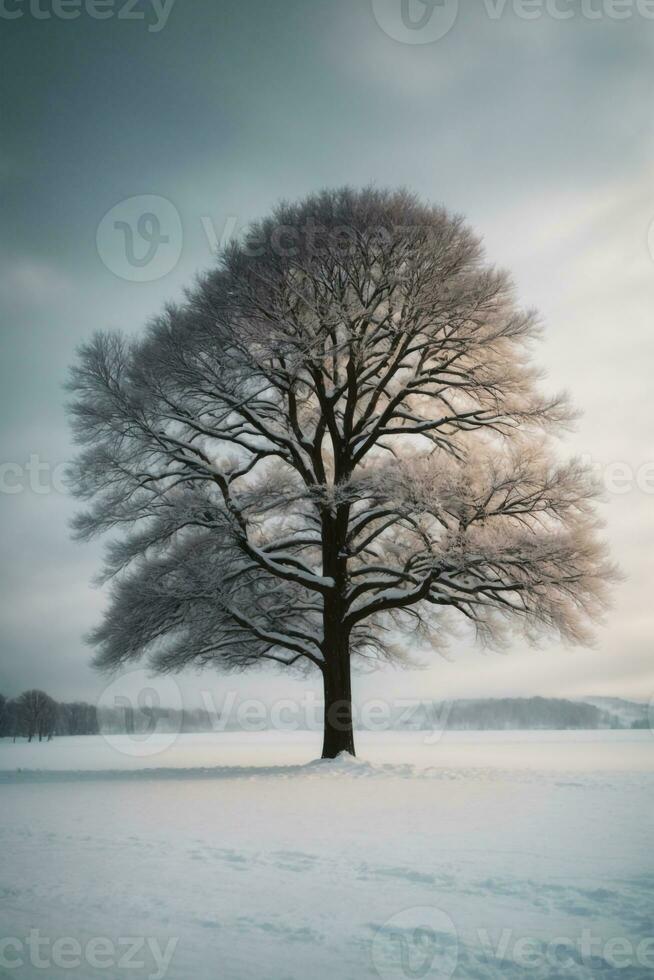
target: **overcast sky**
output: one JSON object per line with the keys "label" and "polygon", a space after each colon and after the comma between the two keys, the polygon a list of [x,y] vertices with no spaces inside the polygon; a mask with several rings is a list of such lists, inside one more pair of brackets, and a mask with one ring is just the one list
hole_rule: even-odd
{"label": "overcast sky", "polygon": [[[95,697],[107,682],[92,671],[82,636],[97,619],[104,597],[88,585],[99,564],[100,546],[71,543],[67,525],[74,507],[61,490],[61,469],[71,452],[61,387],[77,344],[99,328],[117,327],[133,333],[211,261],[212,244],[278,202],[327,185],[404,185],[463,214],[485,239],[490,259],[512,270],[523,301],[540,309],[548,330],[539,354],[553,388],[568,387],[585,416],[563,450],[590,456],[608,487],[603,512],[614,554],[627,577],[594,650],[566,649],[553,642],[534,652],[517,642],[507,655],[481,653],[463,641],[421,673],[390,671],[356,680],[356,693],[432,697],[603,694],[649,699],[654,693],[652,633],[654,525],[654,431],[652,420],[654,262],[647,240],[654,214],[654,23],[643,4],[615,6],[601,0],[528,7],[477,0],[437,4],[432,16],[419,0],[411,0],[402,21],[402,0],[222,0],[216,3],[180,0],[167,9],[140,2],[128,18],[120,0],[99,20],[84,4],[69,21],[55,16],[49,1],[7,0],[0,15],[0,60],[2,76],[0,311],[2,330],[1,493],[2,544],[0,691],[13,695],[28,686],[41,686],[58,698]],[[298,689],[281,678],[252,674],[238,679],[238,690],[257,695]],[[235,681],[206,675],[181,681],[192,700],[198,684],[222,692]],[[153,249],[153,262],[140,266],[128,261],[130,243],[137,260]],[[146,211],[155,215],[139,234],[135,219]]]}

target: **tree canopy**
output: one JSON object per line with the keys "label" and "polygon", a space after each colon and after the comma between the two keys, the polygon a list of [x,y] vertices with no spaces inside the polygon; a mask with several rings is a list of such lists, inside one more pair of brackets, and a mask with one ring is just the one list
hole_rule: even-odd
{"label": "tree canopy", "polygon": [[[509,625],[532,639],[547,631],[573,642],[585,641],[604,604],[613,571],[597,533],[593,480],[579,461],[561,461],[548,434],[574,417],[565,397],[544,395],[530,357],[539,329],[537,314],[518,305],[509,275],[488,265],[480,240],[460,218],[402,191],[339,189],[281,206],[221,252],[215,268],[199,277],[182,302],[168,306],[138,339],[103,332],[82,348],[71,376],[73,424],[81,450],[71,470],[73,489],[88,506],[74,522],[81,539],[113,531],[102,581],[112,581],[108,612],[92,636],[100,667],[115,667],[147,653],[157,669],[174,670],[189,664],[241,668],[267,662],[319,668],[325,680],[326,704],[350,701],[350,659],[405,660],[412,649],[439,644],[454,613],[485,640],[498,639]],[[350,735],[333,736],[328,754],[353,746]]]}

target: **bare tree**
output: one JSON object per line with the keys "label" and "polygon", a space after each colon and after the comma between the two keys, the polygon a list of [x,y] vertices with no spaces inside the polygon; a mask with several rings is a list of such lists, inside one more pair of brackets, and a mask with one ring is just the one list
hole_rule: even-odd
{"label": "bare tree", "polygon": [[36,735],[41,742],[45,736],[49,741],[54,733],[56,721],[56,702],[43,691],[36,689],[32,689],[22,693],[16,701],[19,731],[27,737],[30,742]]}
{"label": "bare tree", "polygon": [[8,734],[9,712],[9,700],[0,692],[0,738]]}
{"label": "bare tree", "polygon": [[5,737],[11,737],[15,743],[19,731],[19,719],[18,706],[15,699],[6,699],[0,731],[0,736]]}
{"label": "bare tree", "polygon": [[58,705],[58,717],[57,722],[58,732],[70,735],[79,735],[98,734],[97,710],[94,705],[81,701],[76,702],[62,703]]}
{"label": "bare tree", "polygon": [[559,462],[545,433],[572,418],[565,398],[540,395],[528,348],[538,329],[535,313],[518,308],[508,276],[485,264],[481,243],[459,217],[423,204],[406,192],[342,189],[281,207],[221,253],[217,269],[201,277],[181,305],[167,307],[136,343],[116,334],[100,335],[81,349],[71,380],[75,434],[82,447],[71,473],[74,490],[90,507],[75,520],[81,539],[118,529],[123,535],[109,545],[104,580],[113,580],[109,611],[92,636],[100,668],[113,668],[147,652],[158,670],[178,670],[189,664],[244,668],[269,662],[321,671],[325,695],[324,757],[354,751],[351,708],[351,661],[411,660],[410,651],[438,644],[455,612],[484,640],[498,639],[504,624],[520,627],[531,640],[548,630],[570,641],[584,641],[605,600],[606,582],[614,574],[595,532],[592,479],[578,462]]}

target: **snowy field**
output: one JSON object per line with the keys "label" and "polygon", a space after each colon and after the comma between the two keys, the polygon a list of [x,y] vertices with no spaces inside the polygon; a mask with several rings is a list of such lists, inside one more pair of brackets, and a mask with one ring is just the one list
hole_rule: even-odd
{"label": "snowy field", "polygon": [[357,980],[364,978],[619,978],[638,980],[654,977],[654,738],[649,731],[452,733],[429,745],[420,733],[361,734],[358,761],[312,762],[319,750],[319,735],[302,733],[182,735],[151,756],[124,736],[112,745],[100,737],[59,739],[42,745],[0,741],[0,978],[152,978],[176,980]]}

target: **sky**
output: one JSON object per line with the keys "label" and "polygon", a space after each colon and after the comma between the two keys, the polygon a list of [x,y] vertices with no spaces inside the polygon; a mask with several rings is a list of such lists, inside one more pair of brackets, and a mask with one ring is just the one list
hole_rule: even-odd
{"label": "sky", "polygon": [[[0,490],[1,582],[0,690],[11,696],[36,685],[60,699],[97,698],[109,681],[92,670],[84,635],[98,619],[106,596],[90,585],[101,561],[101,545],[71,542],[68,525],[75,508],[63,487],[62,471],[72,453],[62,387],[77,345],[98,329],[118,328],[132,334],[211,263],[214,246],[275,205],[325,186],[402,185],[465,216],[484,240],[490,260],[512,271],[521,301],[539,309],[547,330],[537,355],[553,389],[567,388],[584,415],[560,451],[587,457],[606,488],[601,508],[613,554],[625,576],[593,649],[566,648],[553,640],[532,651],[519,639],[504,653],[483,652],[464,639],[419,671],[388,670],[355,678],[356,697],[619,696],[648,701],[654,694],[652,583],[654,472],[652,401],[654,266],[654,4],[641,0],[505,0],[279,0],[175,0],[97,5],[88,0],[3,0],[0,4],[0,67],[3,95],[0,116],[0,320],[1,336]],[[191,704],[207,691],[271,699],[319,686],[270,672],[231,677],[185,674],[176,682]]]}

